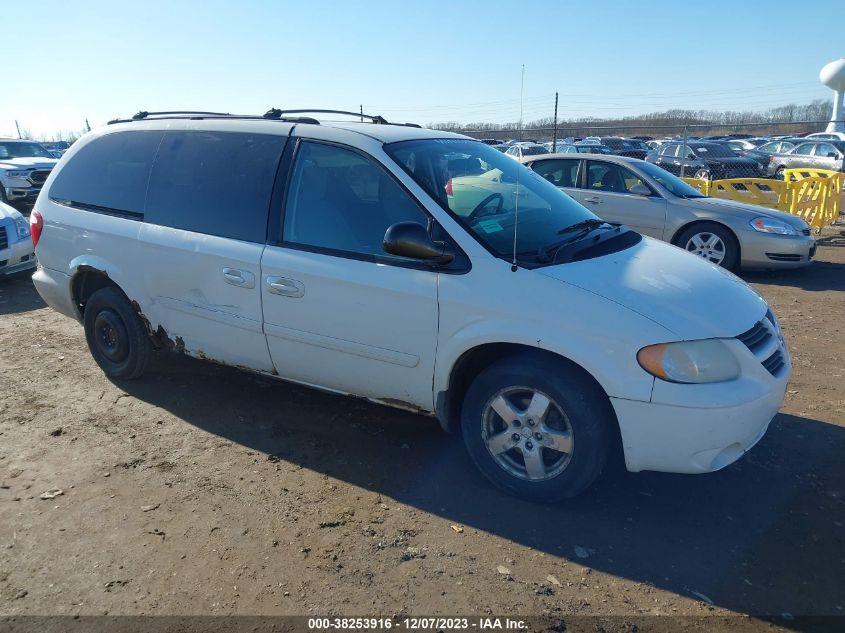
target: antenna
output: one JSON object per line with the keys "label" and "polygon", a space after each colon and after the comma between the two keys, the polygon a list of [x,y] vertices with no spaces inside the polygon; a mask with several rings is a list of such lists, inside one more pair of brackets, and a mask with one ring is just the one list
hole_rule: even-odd
{"label": "antenna", "polygon": [[[518,219],[519,197],[519,178],[520,170],[517,168],[516,175],[515,200],[514,233],[513,240],[513,254],[511,271],[515,273],[518,269],[517,262],[517,237]],[[523,111],[524,77],[525,65],[523,63],[521,74],[520,105],[519,137],[522,141]]]}

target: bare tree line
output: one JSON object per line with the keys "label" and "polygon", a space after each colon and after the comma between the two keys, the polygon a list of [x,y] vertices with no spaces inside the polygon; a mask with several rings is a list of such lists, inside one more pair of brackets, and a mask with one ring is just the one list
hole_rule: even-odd
{"label": "bare tree line", "polygon": [[[618,118],[583,117],[557,120],[558,137],[573,136],[586,136],[604,130],[603,134],[664,136],[681,133],[686,127],[691,135],[713,134],[746,131],[759,135],[800,133],[822,131],[831,113],[830,101],[823,99],[818,99],[803,105],[793,104],[771,108],[764,111],[720,111],[676,109]],[[447,122],[428,125],[432,128],[494,138],[512,137],[520,128],[519,122],[496,123],[490,122],[477,122],[471,123]],[[532,132],[532,137],[551,138],[555,120],[551,116],[524,123],[521,129]]]}

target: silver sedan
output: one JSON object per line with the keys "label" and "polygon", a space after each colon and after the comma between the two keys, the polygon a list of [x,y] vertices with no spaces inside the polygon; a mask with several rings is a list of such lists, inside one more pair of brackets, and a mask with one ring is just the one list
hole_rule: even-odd
{"label": "silver sedan", "polygon": [[680,179],[657,166],[642,160],[618,156],[596,155],[548,154],[526,158],[522,162],[604,220],[622,223],[643,234],[669,242],[728,269],[749,268],[797,268],[811,263],[816,251],[816,243],[806,222],[794,215],[736,201],[706,197]]}

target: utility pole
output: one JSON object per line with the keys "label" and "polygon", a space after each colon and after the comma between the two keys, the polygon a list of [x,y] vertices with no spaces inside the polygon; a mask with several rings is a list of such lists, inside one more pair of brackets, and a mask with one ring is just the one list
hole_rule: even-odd
{"label": "utility pole", "polygon": [[685,166],[684,162],[686,158],[688,151],[688,130],[687,125],[685,122],[683,133],[683,146],[681,151],[685,154],[683,156],[681,159],[681,165],[680,176],[681,178],[685,177]]}
{"label": "utility pole", "polygon": [[363,122],[363,107],[362,103],[359,107],[359,111],[361,116],[360,119],[361,122]]}
{"label": "utility pole", "polygon": [[19,139],[21,139],[22,138],[20,128],[17,120],[15,120],[15,124],[16,126]]}
{"label": "utility pole", "polygon": [[558,105],[558,92],[556,92],[555,95],[554,121],[553,141],[553,145],[552,149],[554,154],[556,152],[557,132]]}
{"label": "utility pole", "polygon": [[87,118],[85,120],[86,127],[88,132],[92,131],[91,130],[91,128]]}
{"label": "utility pole", "polygon": [[520,102],[520,107],[519,130],[519,140],[522,141],[523,135],[523,106],[524,84],[524,76],[525,66],[523,63],[521,73],[521,79]]}

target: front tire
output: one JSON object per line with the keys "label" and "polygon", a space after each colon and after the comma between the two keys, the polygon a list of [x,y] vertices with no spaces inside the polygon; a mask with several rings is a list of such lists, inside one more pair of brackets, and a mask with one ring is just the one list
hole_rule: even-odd
{"label": "front tire", "polygon": [[709,170],[705,169],[700,169],[694,173],[694,178],[708,181],[712,180],[712,174]]}
{"label": "front tire", "polygon": [[90,352],[99,366],[109,378],[127,380],[136,378],[142,375],[146,368],[151,350],[151,342],[143,323],[124,294],[115,287],[107,287],[96,291],[87,301],[84,312],[84,329]]}
{"label": "front tire", "polygon": [[575,496],[585,489],[598,477],[607,461],[612,435],[613,414],[607,397],[599,388],[564,361],[557,362],[529,356],[518,356],[504,359],[482,371],[472,383],[464,398],[461,423],[464,442],[472,459],[481,472],[496,485],[518,496],[548,502]]}
{"label": "front tire", "polygon": [[712,222],[706,222],[686,228],[678,237],[676,243],[682,248],[712,263],[723,267],[729,270],[734,270],[737,266],[739,259],[739,248],[737,240],[730,230],[723,226]]}

